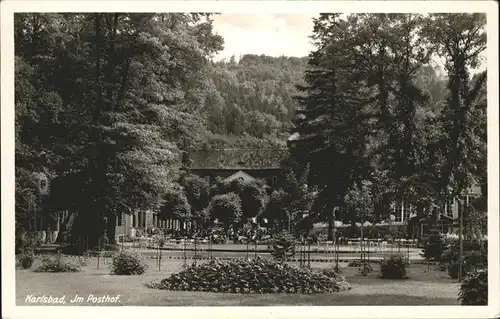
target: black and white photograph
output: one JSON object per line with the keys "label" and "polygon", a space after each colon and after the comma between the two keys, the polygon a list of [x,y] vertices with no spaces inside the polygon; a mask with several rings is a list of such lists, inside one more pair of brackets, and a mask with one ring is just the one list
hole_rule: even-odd
{"label": "black and white photograph", "polygon": [[[124,318],[153,308],[159,315],[173,317],[195,316],[193,310],[212,307],[195,315],[233,318],[366,317],[458,317],[477,314],[489,319],[499,315],[498,104],[498,11],[494,1],[339,1],[273,1],[190,1],[68,1],[3,1],[2,8],[2,301],[7,307],[4,318],[38,317],[56,311],[59,316],[82,317],[86,310]],[[382,306],[380,312],[360,306]],[[328,312],[316,306],[333,307]]]}

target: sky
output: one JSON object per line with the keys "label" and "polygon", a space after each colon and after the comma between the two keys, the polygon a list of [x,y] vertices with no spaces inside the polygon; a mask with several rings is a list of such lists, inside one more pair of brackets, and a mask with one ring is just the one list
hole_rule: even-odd
{"label": "sky", "polygon": [[263,54],[273,56],[307,56],[312,49],[309,37],[311,35],[313,26],[312,18],[316,16],[311,14],[273,14],[269,13],[251,14],[233,14],[225,13],[214,17],[214,25],[216,32],[224,38],[225,42],[225,49],[216,56],[217,60],[224,59],[228,59],[234,54],[237,59],[240,55],[249,54]]}
{"label": "sky", "polygon": [[[250,14],[238,13],[224,13],[214,16],[214,27],[216,32],[224,38],[224,50],[215,57],[215,60],[228,60],[234,55],[238,61],[239,55],[250,54],[277,56],[291,56],[302,57],[307,56],[313,48],[309,37],[312,33],[313,27],[313,18],[319,16],[319,14],[299,14],[295,13],[291,14],[255,13]],[[486,65],[484,62],[478,69],[470,70],[474,73],[485,70]],[[443,70],[443,62],[436,59],[435,64]],[[481,55],[485,56],[486,51]]]}

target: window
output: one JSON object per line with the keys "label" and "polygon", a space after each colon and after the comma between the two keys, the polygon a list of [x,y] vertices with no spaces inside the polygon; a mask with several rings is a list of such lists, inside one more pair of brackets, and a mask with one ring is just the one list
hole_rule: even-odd
{"label": "window", "polygon": [[134,212],[132,216],[133,218],[132,224],[134,224],[131,226],[136,227],[137,227],[137,214]]}
{"label": "window", "polygon": [[271,184],[273,185],[277,185],[278,183],[278,177],[276,176],[272,176],[272,179]]}
{"label": "window", "polygon": [[402,208],[403,204],[401,201],[397,201],[394,205],[392,213],[393,214],[395,218],[394,221],[397,222],[402,222],[403,220],[403,214]]}
{"label": "window", "polygon": [[475,199],[479,196],[475,195],[468,195],[467,198],[467,203],[468,205],[472,204],[472,203],[474,200]]}
{"label": "window", "polygon": [[408,203],[404,202],[402,208],[402,214],[403,220],[401,221],[408,221],[410,219],[411,209],[411,205]]}
{"label": "window", "polygon": [[205,181],[208,183],[210,183],[210,176],[204,176]]}
{"label": "window", "polygon": [[117,226],[122,226],[122,223],[123,215],[121,214],[117,216]]}
{"label": "window", "polygon": [[391,214],[395,217],[394,221],[397,222],[403,222],[408,221],[411,217],[412,208],[410,204],[402,201],[398,201],[390,204],[389,210]]}

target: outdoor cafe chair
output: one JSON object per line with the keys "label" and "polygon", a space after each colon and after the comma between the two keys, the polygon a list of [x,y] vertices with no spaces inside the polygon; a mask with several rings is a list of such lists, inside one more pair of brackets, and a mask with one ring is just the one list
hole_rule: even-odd
{"label": "outdoor cafe chair", "polygon": [[347,242],[349,252],[350,250],[351,252],[351,250],[353,247],[353,241],[349,240]]}
{"label": "outdoor cafe chair", "polygon": [[387,249],[388,242],[386,241],[382,241],[379,246],[379,252],[386,251]]}
{"label": "outdoor cafe chair", "polygon": [[320,250],[321,242],[322,241],[318,239],[317,243],[316,244],[316,251],[319,252]]}
{"label": "outdoor cafe chair", "polygon": [[373,248],[374,251],[378,251],[380,246],[380,243],[377,241],[375,240],[371,242],[371,244]]}
{"label": "outdoor cafe chair", "polygon": [[200,245],[202,248],[202,250],[208,250],[208,243],[209,243],[208,239],[204,238],[200,240]]}

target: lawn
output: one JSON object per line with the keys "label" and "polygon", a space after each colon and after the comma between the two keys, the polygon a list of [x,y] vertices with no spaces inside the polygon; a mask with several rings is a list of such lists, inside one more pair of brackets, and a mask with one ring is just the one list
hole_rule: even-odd
{"label": "lawn", "polygon": [[[171,260],[162,262],[162,271],[158,270],[154,260],[148,260],[149,268],[146,274],[138,276],[115,276],[109,274],[108,265],[103,265],[102,261],[98,270],[96,260],[94,257],[92,263],[84,268],[81,273],[36,273],[31,270],[16,269],[16,305],[37,305],[24,302],[27,295],[61,297],[66,295],[66,305],[97,305],[87,301],[88,295],[113,297],[120,295],[120,302],[105,305],[137,305],[152,306],[269,306],[290,305],[317,306],[354,305],[457,305],[458,284],[447,278],[446,272],[440,272],[431,267],[429,273],[424,265],[412,265],[409,270],[410,280],[385,280],[377,278],[377,271],[365,277],[357,276],[355,268],[343,268],[343,273],[352,286],[350,291],[325,294],[306,295],[298,294],[225,294],[217,293],[166,291],[150,289],[145,284],[165,277],[182,269],[182,261]],[[76,295],[84,297],[85,302],[74,304],[69,302]],[[325,263],[312,263],[313,267],[327,267]]]}

